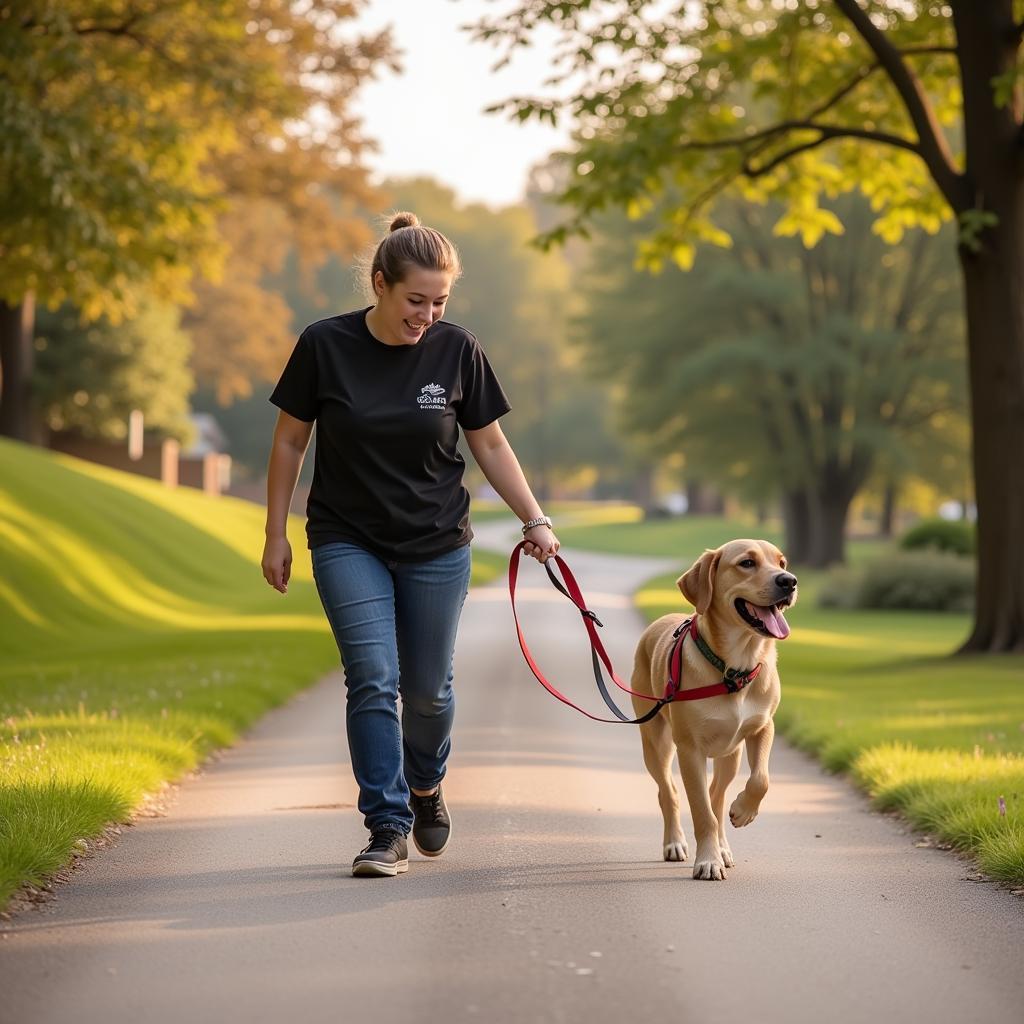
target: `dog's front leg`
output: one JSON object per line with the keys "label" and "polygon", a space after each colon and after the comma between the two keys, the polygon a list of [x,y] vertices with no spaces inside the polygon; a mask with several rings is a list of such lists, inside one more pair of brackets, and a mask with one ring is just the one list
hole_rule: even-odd
{"label": "dog's front leg", "polygon": [[760,804],[767,792],[769,783],[768,762],[774,735],[774,723],[770,720],[765,727],[748,737],[746,741],[748,763],[751,773],[743,790],[732,803],[729,813],[730,820],[735,827],[742,827],[752,822],[757,815]]}
{"label": "dog's front leg", "polygon": [[737,775],[742,757],[742,746],[737,746],[730,754],[714,758],[714,770],[710,790],[711,805],[717,822],[719,846],[725,868],[733,867],[735,863],[725,832],[725,801],[727,790]]}
{"label": "dog's front leg", "polygon": [[692,749],[685,745],[677,746],[679,762],[690,809],[696,842],[696,851],[693,873],[694,879],[721,880],[725,878],[725,867],[718,838],[718,823],[713,810],[709,794],[707,778],[707,758],[700,752]]}

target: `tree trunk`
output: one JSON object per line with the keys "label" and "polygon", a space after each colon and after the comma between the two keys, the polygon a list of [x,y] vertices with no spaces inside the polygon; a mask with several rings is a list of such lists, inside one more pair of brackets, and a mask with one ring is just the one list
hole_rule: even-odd
{"label": "tree trunk", "polygon": [[652,509],[654,496],[654,470],[652,466],[642,465],[632,477],[631,492],[633,501],[648,513]]}
{"label": "tree trunk", "polygon": [[687,515],[720,516],[724,514],[725,506],[725,500],[721,493],[713,485],[701,480],[689,479],[686,485],[687,509]]}
{"label": "tree trunk", "polygon": [[809,553],[810,523],[810,505],[804,492],[791,492],[783,495],[781,503],[785,538],[785,553],[788,561],[796,565],[807,564]]}
{"label": "tree trunk", "polygon": [[35,305],[33,296],[30,292],[16,307],[0,300],[0,371],[2,375],[0,386],[0,435],[29,443],[38,443],[38,433],[33,411],[31,391],[34,360],[33,335]]}
{"label": "tree trunk", "polygon": [[998,236],[998,254],[964,254],[963,263],[967,311],[974,479],[977,510],[978,571],[975,624],[963,651],[1024,651],[1024,543],[1020,537],[1024,519],[1024,472],[1020,469],[1024,442],[1024,309],[1021,298],[1024,281],[1023,220],[1018,209],[1014,218],[1003,212],[1000,226],[990,234]]}
{"label": "tree trunk", "polygon": [[837,488],[831,488],[809,496],[810,515],[809,520],[809,536],[805,558],[802,564],[811,568],[824,568],[845,562],[845,544],[846,522],[853,493]]}
{"label": "tree trunk", "polygon": [[966,305],[975,494],[978,512],[978,579],[974,628],[962,651],[1024,651],[1024,473],[1020,472],[1024,442],[1024,159],[1021,147],[1022,98],[1019,87],[1006,107],[997,107],[993,101],[992,79],[1015,69],[1020,36],[1014,29],[1011,0],[980,4],[961,1],[952,5],[963,88],[967,185],[974,207],[998,218],[960,246]]}
{"label": "tree trunk", "polygon": [[894,534],[895,517],[898,486],[896,482],[890,479],[884,485],[882,506],[879,523],[879,536],[886,538],[892,538]]}
{"label": "tree trunk", "polygon": [[798,567],[821,568],[845,562],[845,541],[846,523],[850,504],[859,487],[851,485],[841,487],[823,487],[819,490],[789,493],[783,496],[782,507],[785,530],[785,543],[784,552],[789,562]]}

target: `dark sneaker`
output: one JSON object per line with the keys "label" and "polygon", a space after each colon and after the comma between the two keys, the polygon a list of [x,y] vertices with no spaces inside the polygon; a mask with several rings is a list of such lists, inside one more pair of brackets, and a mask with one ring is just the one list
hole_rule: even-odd
{"label": "dark sneaker", "polygon": [[371,832],[369,845],[357,855],[353,862],[352,869],[353,876],[393,876],[408,870],[408,855],[406,839],[402,833],[394,829],[384,828]]}
{"label": "dark sneaker", "polygon": [[418,796],[413,793],[410,797],[410,806],[414,815],[412,835],[415,846],[422,855],[429,857],[435,857],[441,855],[447,847],[451,834],[451,822],[440,784],[437,790],[429,796]]}

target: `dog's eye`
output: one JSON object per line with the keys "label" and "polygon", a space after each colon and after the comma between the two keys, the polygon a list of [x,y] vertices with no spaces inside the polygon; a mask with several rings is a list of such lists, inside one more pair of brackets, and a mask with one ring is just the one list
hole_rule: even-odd
{"label": "dog's eye", "polygon": [[745,568],[752,568],[756,567],[756,562],[752,559],[748,558],[743,560],[739,563],[739,566]]}

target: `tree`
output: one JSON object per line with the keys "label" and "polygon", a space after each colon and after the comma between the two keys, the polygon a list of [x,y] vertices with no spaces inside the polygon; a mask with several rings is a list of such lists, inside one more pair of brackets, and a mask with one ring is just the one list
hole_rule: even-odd
{"label": "tree", "polygon": [[78,312],[68,305],[56,311],[40,311],[36,328],[37,369],[33,382],[36,402],[45,428],[58,431],[71,430],[86,436],[120,441],[127,436],[127,421],[132,410],[142,410],[146,427],[183,440],[189,435],[189,397],[194,381],[188,365],[192,347],[189,337],[180,327],[177,309],[142,295],[135,300],[139,312],[129,320],[113,324],[106,316],[85,324]]}
{"label": "tree", "polygon": [[541,23],[557,23],[565,40],[565,63],[553,80],[572,95],[509,100],[515,116],[553,119],[568,110],[579,122],[575,175],[564,197],[576,210],[551,238],[584,229],[595,213],[611,203],[641,211],[668,188],[678,189],[682,198],[647,242],[642,254],[651,264],[669,258],[689,267],[697,242],[729,244],[713,217],[718,200],[731,192],[757,202],[771,195],[787,203],[775,233],[801,235],[806,245],[843,228],[819,198],[859,188],[878,212],[877,232],[894,243],[911,224],[935,230],[942,219],[955,216],[966,306],[975,490],[978,508],[978,595],[974,628],[965,651],[1024,651],[1024,476],[1016,467],[1024,442],[1024,167],[1021,156],[1024,103],[1019,57],[1024,24],[1020,0],[875,0],[709,0],[666,5],[634,0],[593,0],[584,4],[530,0],[478,24],[475,37],[524,46]]}
{"label": "tree", "polygon": [[890,249],[870,231],[871,214],[865,201],[848,197],[834,205],[848,229],[843,239],[829,238],[810,251],[795,240],[770,240],[770,223],[778,210],[744,207],[735,200],[719,213],[733,240],[732,250],[712,252],[687,274],[673,267],[654,277],[630,267],[629,256],[645,226],[605,215],[594,248],[593,266],[584,279],[588,310],[582,334],[593,367],[619,385],[625,422],[634,434],[650,437],[663,454],[684,453],[687,472],[754,503],[779,499],[785,519],[787,556],[799,565],[823,566],[842,561],[849,505],[882,463],[910,468],[919,453],[914,437],[940,417],[955,418],[964,408],[962,322],[952,248],[916,229],[902,249]]}
{"label": "tree", "polygon": [[3,370],[0,433],[31,440],[32,430],[27,400],[32,360],[32,309],[35,298],[53,307],[68,300],[88,316],[130,314],[133,291],[139,281],[161,297],[184,301],[192,274],[214,274],[225,252],[215,226],[229,199],[260,189],[288,205],[314,251],[330,234],[333,210],[320,187],[328,178],[342,187],[363,182],[357,158],[365,142],[347,108],[353,87],[392,53],[387,33],[349,43],[342,33],[361,6],[357,0],[314,0],[300,5],[268,0],[126,0],[114,5],[96,0],[24,0],[6,6],[0,19],[3,95],[0,112],[0,364]]}
{"label": "tree", "polygon": [[292,311],[284,296],[267,285],[267,278],[279,272],[289,251],[291,238],[286,211],[277,204],[258,200],[239,201],[218,220],[218,231],[228,250],[228,270],[216,281],[198,280],[193,287],[195,299],[186,310],[184,324],[195,342],[192,363],[199,386],[213,393],[221,407],[252,394],[254,381],[275,381],[294,342],[292,330]]}

